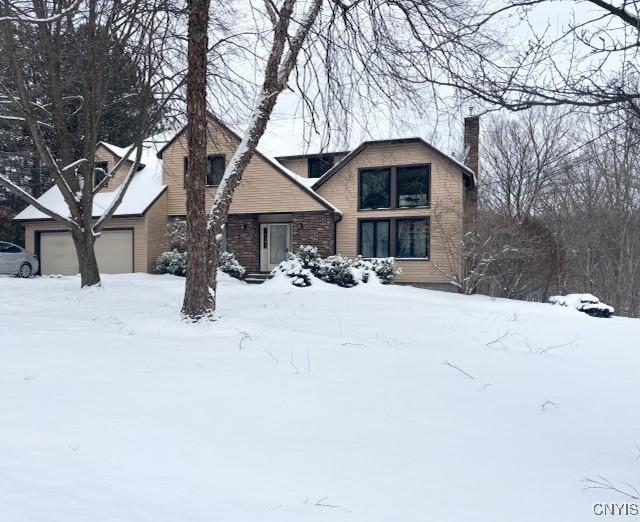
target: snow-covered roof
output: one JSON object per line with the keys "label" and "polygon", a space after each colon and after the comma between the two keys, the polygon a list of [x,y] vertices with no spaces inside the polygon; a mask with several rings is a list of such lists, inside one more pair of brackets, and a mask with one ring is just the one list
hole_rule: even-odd
{"label": "snow-covered roof", "polygon": [[[141,162],[144,166],[134,176],[125,195],[113,216],[142,215],[156,199],[166,188],[162,183],[162,161],[156,157],[158,148],[162,142],[154,136],[144,142]],[[63,216],[69,216],[70,212],[58,187],[54,185],[37,200],[44,206]],[[103,214],[115,197],[117,192],[118,191],[102,191],[94,196],[92,215],[98,217]],[[47,215],[30,205],[16,216],[14,220],[30,220],[51,219]],[[129,148],[122,148],[104,142],[100,143],[119,157],[125,156]],[[135,151],[128,157],[135,158]]]}
{"label": "snow-covered roof", "polygon": [[[114,145],[104,141],[100,141],[97,145],[98,146],[102,145],[108,150],[120,158],[124,157],[128,153],[129,147],[125,148]],[[131,159],[135,158],[135,154],[131,153],[127,158]]]}

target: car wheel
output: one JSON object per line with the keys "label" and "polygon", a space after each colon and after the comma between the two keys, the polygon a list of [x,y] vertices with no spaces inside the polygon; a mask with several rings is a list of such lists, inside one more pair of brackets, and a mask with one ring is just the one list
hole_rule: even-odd
{"label": "car wheel", "polygon": [[31,276],[32,272],[32,268],[30,264],[28,263],[23,263],[20,267],[18,271],[18,276],[22,278],[28,278]]}

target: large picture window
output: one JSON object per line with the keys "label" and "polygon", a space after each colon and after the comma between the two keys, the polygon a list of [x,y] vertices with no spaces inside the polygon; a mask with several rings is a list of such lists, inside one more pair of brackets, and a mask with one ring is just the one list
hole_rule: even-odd
{"label": "large picture window", "polygon": [[385,168],[381,169],[368,169],[360,171],[360,209],[369,209],[390,208],[391,202],[390,190],[391,186],[390,179],[390,169]]}
{"label": "large picture window", "polygon": [[430,207],[430,165],[425,163],[420,165],[392,166],[381,168],[371,168],[361,169],[359,173],[359,210],[365,210]]}
{"label": "large picture window", "polygon": [[414,218],[394,218],[374,220],[359,220],[359,254],[366,258],[375,258],[391,256],[402,259],[429,259],[429,217],[416,217]]}
{"label": "large picture window", "polygon": [[396,250],[395,257],[400,258],[426,258],[429,256],[428,249],[428,241],[429,231],[426,217],[416,219],[400,219],[396,221]]}
{"label": "large picture window", "polygon": [[360,221],[360,252],[363,257],[389,257],[390,253],[390,224],[389,220],[378,220],[374,221]]}
{"label": "large picture window", "polygon": [[397,207],[401,208],[418,207],[426,207],[429,203],[429,168],[425,165],[420,166],[416,166],[398,167],[396,172],[397,194]]}

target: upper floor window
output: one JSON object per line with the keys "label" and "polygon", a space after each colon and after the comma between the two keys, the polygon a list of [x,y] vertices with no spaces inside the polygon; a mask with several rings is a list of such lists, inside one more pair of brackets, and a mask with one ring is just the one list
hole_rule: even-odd
{"label": "upper floor window", "polygon": [[225,160],[224,156],[215,155],[209,155],[208,158],[208,164],[206,184],[208,186],[218,186],[220,183],[224,174],[225,168]]}
{"label": "upper floor window", "polygon": [[98,186],[107,175],[108,171],[108,162],[104,161],[96,161],[94,165],[94,187]]}
{"label": "upper floor window", "polygon": [[360,208],[365,209],[390,208],[391,199],[390,192],[391,186],[390,169],[386,168],[380,168],[376,169],[365,169],[360,172],[360,185],[359,189],[360,195]]}
{"label": "upper floor window", "polygon": [[395,166],[382,168],[364,169],[360,170],[359,181],[359,209],[385,209],[427,207],[430,203],[430,165],[412,165],[410,166]]}
{"label": "upper floor window", "polygon": [[423,165],[417,166],[398,167],[396,172],[397,200],[397,207],[401,208],[416,207],[423,207],[429,205],[429,170],[428,166]]}
{"label": "upper floor window", "polygon": [[[207,186],[218,186],[220,183],[224,174],[226,166],[225,163],[225,157],[221,155],[209,155],[207,158],[207,170],[205,182]],[[184,156],[184,174],[187,175],[189,171],[189,166],[188,157]]]}
{"label": "upper floor window", "polygon": [[331,168],[334,166],[334,155],[324,155],[322,156],[312,157],[308,158],[308,178],[319,178]]}

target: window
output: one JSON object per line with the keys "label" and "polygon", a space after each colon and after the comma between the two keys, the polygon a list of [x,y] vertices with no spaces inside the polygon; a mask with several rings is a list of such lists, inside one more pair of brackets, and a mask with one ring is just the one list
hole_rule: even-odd
{"label": "window", "polygon": [[331,168],[333,167],[334,163],[334,155],[323,155],[325,156],[313,157],[308,158],[308,178],[319,178]]}
{"label": "window", "polygon": [[208,166],[206,184],[208,186],[218,186],[220,183],[224,174],[225,168],[225,160],[224,156],[208,156]]}
{"label": "window", "polygon": [[23,251],[18,246],[8,243],[0,243],[0,253],[20,253]]}
{"label": "window", "polygon": [[417,219],[401,219],[396,221],[396,250],[395,257],[400,258],[427,258],[429,254],[428,251],[428,239],[429,231],[426,218],[421,218]]}
{"label": "window", "polygon": [[[218,186],[220,183],[224,174],[225,168],[225,160],[224,156],[218,155],[209,155],[207,158],[207,172],[205,182],[207,186]],[[184,175],[187,176],[189,172],[189,166],[188,157],[184,156]]]}
{"label": "window", "polygon": [[360,252],[363,257],[389,257],[390,253],[390,224],[389,220],[378,220],[374,221],[360,221]]}
{"label": "window", "polygon": [[429,166],[421,165],[423,166],[416,166],[398,167],[396,172],[397,194],[397,208],[420,207],[426,207],[429,203]]}
{"label": "window", "polygon": [[367,209],[390,208],[391,199],[390,194],[390,169],[384,168],[382,169],[368,169],[360,171],[360,209]]}
{"label": "window", "polygon": [[359,254],[366,258],[387,257],[391,256],[401,259],[429,259],[429,218],[425,217],[415,218],[394,218],[375,220],[359,220]]}
{"label": "window", "polygon": [[108,172],[108,162],[104,161],[96,161],[94,165],[94,187],[100,184],[106,176]]}
{"label": "window", "polygon": [[394,166],[382,168],[369,168],[360,170],[359,181],[359,210],[366,210],[428,207],[430,202],[430,164],[422,165]]}

